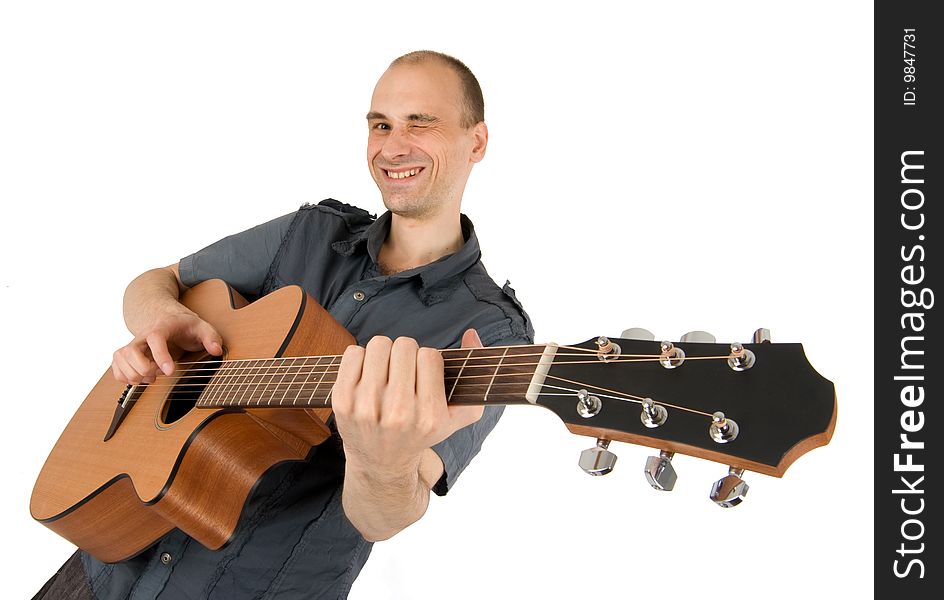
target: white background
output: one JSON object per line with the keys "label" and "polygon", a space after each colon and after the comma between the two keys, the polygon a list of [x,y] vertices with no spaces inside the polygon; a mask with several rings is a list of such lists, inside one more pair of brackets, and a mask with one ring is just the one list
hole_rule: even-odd
{"label": "white background", "polygon": [[127,336],[121,318],[122,289],[140,271],[170,262],[228,234],[329,196],[380,212],[380,198],[365,168],[365,117],[373,84],[391,59],[413,49],[432,48],[456,55],[470,65],[484,87],[490,136],[487,158],[473,172],[463,208],[476,222],[486,264],[499,284],[509,277],[534,321],[538,340],[570,343],[640,325],[669,340],[691,329],[708,329],[722,341],[745,340],[756,327],[769,327],[775,341],[803,342],[811,363],[837,386],[839,418],[832,444],[801,457],[781,479],[754,474],[746,503],[724,511],[706,499],[710,485],[726,467],[679,455],[675,462],[681,480],[671,495],[651,491],[640,473],[649,449],[614,443],[620,462],[609,477],[589,478],[576,467],[577,455],[593,441],[570,435],[553,413],[530,407],[512,407],[448,498],[434,498],[426,518],[388,542],[377,544],[351,598],[677,597],[862,598],[872,591],[872,6],[864,2],[720,3],[516,4],[358,3],[347,9],[299,2],[213,3],[4,3],[0,13],[0,296],[4,479],[2,507],[4,598],[29,598],[73,549],[30,518],[27,504],[33,481],[60,430]]}

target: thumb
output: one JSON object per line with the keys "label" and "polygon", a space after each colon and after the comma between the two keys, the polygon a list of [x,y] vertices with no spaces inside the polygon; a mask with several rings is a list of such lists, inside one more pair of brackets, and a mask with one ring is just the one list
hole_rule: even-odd
{"label": "thumb", "polygon": [[220,335],[212,326],[205,322],[204,325],[201,329],[200,338],[203,345],[207,352],[216,356],[222,355],[222,339]]}
{"label": "thumb", "polygon": [[475,329],[470,328],[464,332],[461,342],[461,348],[477,348],[484,347]]}
{"label": "thumb", "polygon": [[[453,405],[448,407],[453,424],[454,430],[470,425],[480,419],[484,412],[485,405],[470,405],[466,406],[458,405]],[[461,342],[461,348],[479,348],[484,347],[475,329],[470,328],[464,332]]]}

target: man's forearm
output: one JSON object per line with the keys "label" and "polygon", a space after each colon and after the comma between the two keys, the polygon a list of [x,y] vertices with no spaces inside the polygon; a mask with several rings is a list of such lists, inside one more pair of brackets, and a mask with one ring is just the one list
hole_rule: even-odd
{"label": "man's forearm", "polygon": [[424,515],[429,501],[429,485],[420,476],[420,460],[391,470],[372,469],[350,455],[347,460],[342,500],[345,515],[367,541],[381,541],[389,538],[416,521]]}
{"label": "man's forearm", "polygon": [[144,272],[130,283],[125,292],[123,304],[123,314],[126,325],[131,332],[137,335],[155,323],[160,317],[168,314],[185,313],[191,312],[178,301],[180,292],[177,276],[173,267],[166,267],[151,270]]}

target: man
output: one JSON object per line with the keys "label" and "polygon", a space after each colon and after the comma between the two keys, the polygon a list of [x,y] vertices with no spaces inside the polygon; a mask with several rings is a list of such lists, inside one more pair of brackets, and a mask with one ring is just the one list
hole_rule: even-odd
{"label": "man", "polygon": [[462,194],[473,165],[484,157],[488,139],[481,91],[472,73],[458,59],[422,50],[396,59],[376,84],[368,116],[368,165],[389,212],[375,220],[362,210],[329,199],[218,242],[168,267],[145,272],[128,286],[123,313],[135,340],[114,353],[113,370],[117,379],[131,383],[149,383],[174,371],[173,347],[221,354],[223,341],[213,327],[176,301],[182,291],[201,281],[218,276],[252,299],[288,284],[300,284],[365,346],[350,346],[344,354],[332,398],[337,434],[317,448],[309,463],[278,466],[264,476],[248,503],[234,538],[220,551],[210,551],[176,530],[137,557],[115,564],[104,564],[79,551],[42,590],[36,598],[162,599],[205,598],[344,598],[366,559],[373,541],[387,539],[423,516],[431,491],[445,495],[499,418],[502,409],[446,406],[441,355],[433,348],[531,343],[534,330],[509,286],[497,287],[484,270],[472,224],[459,212]]}

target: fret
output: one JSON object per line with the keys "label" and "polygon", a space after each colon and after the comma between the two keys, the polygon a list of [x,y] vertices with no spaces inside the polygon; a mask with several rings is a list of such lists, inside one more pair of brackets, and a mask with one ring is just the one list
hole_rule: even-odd
{"label": "fret", "polygon": [[[329,406],[330,402],[330,398],[334,388],[333,384],[330,390],[329,389],[323,402],[324,406]],[[329,368],[334,366],[335,360],[341,360],[342,356],[332,357],[329,366]],[[337,371],[333,374],[335,375],[334,379],[331,383],[336,383],[337,377]],[[337,364],[340,366],[340,363]]]}
{"label": "fret", "polygon": [[[279,364],[279,365],[273,367],[274,371],[271,375],[270,383],[274,383],[275,384],[271,394],[268,397],[266,405],[271,406],[272,402],[279,391],[286,375],[290,372],[290,368],[285,365],[287,358],[281,358]],[[287,386],[286,389],[282,391],[282,400],[279,401],[279,405],[281,405],[288,390]],[[275,382],[275,377],[279,375],[279,369],[285,369],[279,378],[278,382]]]}
{"label": "fret", "polygon": [[249,404],[246,399],[246,395],[252,382],[253,377],[257,374],[254,371],[260,361],[254,360],[247,364],[238,378],[237,388],[234,395],[239,395],[236,399],[231,402],[231,406],[245,406]]}
{"label": "fret", "polygon": [[205,406],[210,407],[215,406],[214,396],[219,393],[219,384],[217,380],[220,376],[222,364],[210,378],[201,394],[201,398],[198,402],[198,406]]}
{"label": "fret", "polygon": [[498,373],[507,354],[508,348],[506,347],[503,352],[500,358],[498,363],[495,367],[493,374],[486,389],[483,399],[484,403],[488,401],[488,395],[491,389],[495,379]]}
{"label": "fret", "polygon": [[467,354],[459,370],[449,394],[447,397],[447,402],[450,401],[457,386],[468,361],[474,350],[475,349],[470,349]]}
{"label": "fret", "polygon": [[[306,374],[298,388],[292,401],[292,406],[296,406],[299,398],[311,374],[311,371],[306,371]],[[296,372],[286,390],[286,395],[283,396],[283,401],[286,399],[288,391],[295,382],[300,372]],[[314,366],[316,370],[321,361],[322,357],[312,357],[316,359]],[[306,358],[302,366],[304,368],[309,366],[308,362],[309,358]],[[281,400],[279,405],[282,405]]]}
{"label": "fret", "polygon": [[[285,359],[278,359],[280,362],[279,366],[275,366],[275,359],[268,359],[263,361],[258,365],[260,368],[260,380],[252,394],[250,399],[254,398],[260,385],[265,381],[265,384],[259,392],[259,396],[255,401],[255,406],[260,406],[267,397],[270,386],[274,383],[274,379],[280,367],[284,364]],[[268,394],[267,404],[271,402],[272,394]],[[277,385],[273,392],[277,391]]]}
{"label": "fret", "polygon": [[219,392],[217,396],[218,406],[227,406],[227,401],[229,398],[230,389],[234,386],[237,375],[236,376],[237,368],[232,363],[220,369],[220,371],[225,371]]}
{"label": "fret", "polygon": [[[279,406],[285,406],[285,400],[288,396],[289,389],[292,389],[292,385],[298,377],[298,369],[295,369],[294,374],[292,376],[292,380],[285,384],[285,388],[282,392],[282,398],[279,402]],[[286,371],[279,380],[279,385],[282,385],[285,381],[285,376],[292,372],[292,368],[296,365],[292,364]],[[296,359],[289,359],[294,363]]]}
{"label": "fret", "polygon": [[[249,398],[245,402],[245,404],[252,405],[253,399],[259,387],[266,379],[266,373],[265,366],[266,360],[257,360],[253,366],[253,368],[257,369],[257,373],[249,373],[249,380],[247,383],[247,392],[249,386],[255,383],[255,385],[249,393]],[[257,407],[262,397],[261,393],[259,398],[256,402]],[[263,368],[259,368],[261,364]]]}
{"label": "fret", "polygon": [[224,406],[226,397],[225,394],[227,386],[230,385],[232,377],[232,365],[227,364],[223,364],[217,373],[219,378],[213,399],[216,406]]}
{"label": "fret", "polygon": [[[320,375],[305,405],[309,406],[313,404],[314,397],[327,371],[328,367],[327,364],[322,371],[321,369]],[[319,371],[322,366],[321,363],[323,357],[319,357],[315,365],[315,371]],[[299,389],[293,404],[297,404],[299,398],[301,394],[303,387]]]}
{"label": "fret", "polygon": [[210,407],[214,406],[213,396],[218,393],[218,385],[217,381],[220,369],[218,368],[209,378],[200,395],[197,401],[197,407]]}
{"label": "fret", "polygon": [[[448,400],[454,404],[481,404],[487,402],[495,404],[515,404],[524,402],[524,394],[533,375],[535,361],[534,357],[539,347],[532,346],[481,348],[475,350],[474,355],[467,359],[460,375],[450,375],[449,370],[458,371],[457,367],[447,368],[447,382],[457,377],[454,389]],[[446,360],[457,361],[457,356]]]}
{"label": "fret", "polygon": [[[333,392],[334,386],[332,385],[331,389],[329,389],[323,402],[323,406],[328,407],[330,404],[330,399]],[[340,356],[332,357],[332,358],[325,372],[327,373],[328,369],[334,366],[336,360],[340,360],[342,357]],[[335,383],[337,379],[335,371],[334,375],[335,375],[334,379],[331,383]]]}

